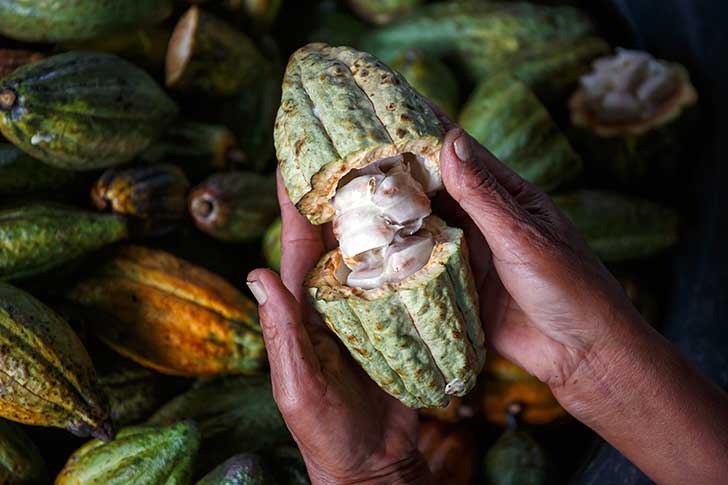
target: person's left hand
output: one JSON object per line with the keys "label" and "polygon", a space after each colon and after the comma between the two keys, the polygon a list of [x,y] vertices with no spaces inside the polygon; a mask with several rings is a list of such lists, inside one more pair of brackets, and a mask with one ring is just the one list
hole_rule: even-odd
{"label": "person's left hand", "polygon": [[304,279],[326,249],[322,228],[311,225],[297,210],[287,196],[279,173],[278,192],[282,218],[282,245],[281,278],[271,270],[259,269],[252,271],[247,278],[248,285],[259,304],[259,313],[269,359],[274,396],[285,421],[300,449],[313,483],[423,483],[429,481],[429,470],[416,445],[418,426],[417,414],[383,391],[359,368],[342,348],[308,303],[303,286]]}

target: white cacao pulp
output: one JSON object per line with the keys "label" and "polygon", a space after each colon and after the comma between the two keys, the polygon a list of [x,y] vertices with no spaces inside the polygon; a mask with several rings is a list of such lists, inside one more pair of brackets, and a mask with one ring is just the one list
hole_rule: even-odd
{"label": "white cacao pulp", "polygon": [[398,282],[418,271],[428,262],[434,246],[432,234],[421,230],[424,219],[431,214],[430,200],[423,186],[413,175],[416,163],[401,155],[378,161],[352,174],[342,182],[333,200],[336,213],[333,224],[333,229],[346,265],[351,270],[346,279],[346,285],[366,289],[376,288],[385,284]]}
{"label": "white cacao pulp", "polygon": [[675,92],[679,84],[679,75],[675,67],[663,61],[658,60],[646,52],[622,49],[617,49],[617,55],[598,59],[593,64],[593,72],[580,78],[580,84],[586,94],[589,107],[599,120],[606,123],[632,122],[652,117],[669,97]]}

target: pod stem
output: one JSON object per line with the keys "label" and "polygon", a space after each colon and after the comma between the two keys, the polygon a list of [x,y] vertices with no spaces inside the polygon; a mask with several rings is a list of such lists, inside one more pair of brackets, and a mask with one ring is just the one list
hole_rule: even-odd
{"label": "pod stem", "polygon": [[17,99],[17,93],[13,89],[9,88],[4,88],[0,93],[0,109],[4,111],[8,111],[14,106]]}

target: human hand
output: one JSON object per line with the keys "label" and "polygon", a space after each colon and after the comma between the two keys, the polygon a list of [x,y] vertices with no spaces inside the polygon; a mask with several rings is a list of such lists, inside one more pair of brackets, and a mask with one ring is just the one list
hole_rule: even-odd
{"label": "human hand", "polygon": [[385,393],[351,360],[308,303],[303,286],[304,278],[327,248],[326,239],[333,240],[332,236],[324,234],[321,227],[311,225],[297,210],[288,198],[279,175],[278,188],[282,219],[282,243],[281,278],[270,270],[257,269],[248,275],[248,285],[259,303],[259,310],[270,366],[274,397],[285,420],[304,457],[313,483],[426,483],[429,479],[429,470],[416,445],[418,422],[416,413]]}

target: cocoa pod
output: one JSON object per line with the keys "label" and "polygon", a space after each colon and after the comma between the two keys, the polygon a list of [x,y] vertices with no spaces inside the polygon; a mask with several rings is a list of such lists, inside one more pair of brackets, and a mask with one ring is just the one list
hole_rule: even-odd
{"label": "cocoa pod", "polygon": [[82,280],[67,292],[67,298],[87,309],[92,323],[89,329],[105,343],[122,355],[142,365],[166,374],[191,377],[208,375],[238,373],[253,373],[262,370],[266,362],[265,350],[255,304],[223,279],[216,275],[162,251],[133,246],[122,247],[88,277]]}
{"label": "cocoa pod", "polygon": [[21,427],[11,422],[0,419],[0,482],[4,485],[27,485],[47,483],[47,472],[45,464],[37,447],[26,434]]}

